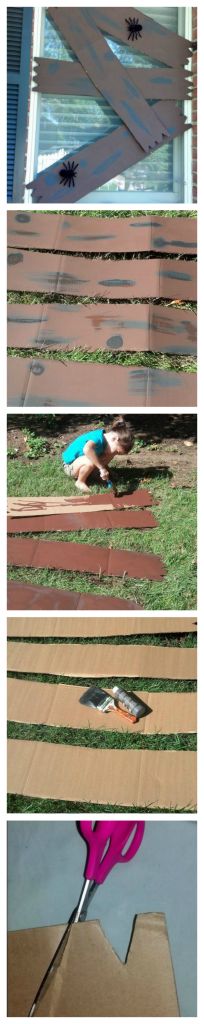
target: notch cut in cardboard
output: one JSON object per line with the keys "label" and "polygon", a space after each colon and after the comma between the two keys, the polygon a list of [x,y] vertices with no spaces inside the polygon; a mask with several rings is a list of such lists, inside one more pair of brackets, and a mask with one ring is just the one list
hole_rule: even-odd
{"label": "notch cut in cardboard", "polygon": [[7,620],[7,637],[60,637],[95,637],[118,636],[162,633],[160,634],[197,632],[197,624],[196,617],[177,617],[163,616],[149,617],[145,615],[141,617],[107,617],[76,618],[48,617],[28,618],[24,616],[16,617],[10,616]]}
{"label": "notch cut in cardboard", "polygon": [[157,647],[152,645],[137,645],[91,644],[49,643],[49,644],[8,641],[8,671],[54,674],[82,678],[102,678],[123,677],[138,678],[142,677],[168,679],[196,679],[196,648]]}
{"label": "notch cut in cardboard", "polygon": [[[161,913],[139,914],[134,924],[125,964],[121,961],[109,943],[98,921],[90,921],[72,926],[60,965],[50,979],[50,983],[35,1012],[35,1016],[97,1017],[146,1016],[168,1017],[180,1016],[165,916]],[[43,976],[64,932],[64,925],[12,932],[8,936],[8,1017],[27,1017]]]}
{"label": "notch cut in cardboard", "polygon": [[[80,703],[81,698],[89,692],[88,688],[74,685],[41,683],[20,679],[8,678],[7,685],[8,711],[8,720],[17,722],[78,729],[87,729],[137,734],[139,732],[146,735],[159,734],[192,733],[196,731],[196,693],[178,693],[146,692],[134,688],[138,698],[147,704],[151,712],[134,724],[130,721],[119,716],[116,711],[104,713]],[[114,697],[112,689],[106,687],[106,693]],[[134,696],[131,690],[130,697]],[[98,694],[101,692],[99,687]]]}
{"label": "notch cut in cardboard", "polygon": [[8,739],[8,793],[45,799],[60,800],[116,806],[134,809],[143,808],[177,810],[196,810],[196,755],[193,751],[149,750],[124,750],[87,748],[39,741]]}

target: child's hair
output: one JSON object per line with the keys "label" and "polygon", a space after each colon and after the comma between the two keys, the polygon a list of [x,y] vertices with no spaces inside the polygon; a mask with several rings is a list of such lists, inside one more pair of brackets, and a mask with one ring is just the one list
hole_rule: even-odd
{"label": "child's hair", "polygon": [[109,429],[115,431],[118,435],[121,446],[124,450],[124,452],[128,452],[132,447],[134,439],[134,431],[132,426],[130,422],[127,422],[123,416],[115,417],[109,426]]}

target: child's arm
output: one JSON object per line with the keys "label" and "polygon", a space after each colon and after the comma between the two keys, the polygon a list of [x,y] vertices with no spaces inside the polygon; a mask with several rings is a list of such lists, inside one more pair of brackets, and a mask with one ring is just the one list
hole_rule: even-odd
{"label": "child's arm", "polygon": [[93,441],[88,441],[84,448],[84,453],[89,459],[92,463],[94,467],[95,465],[99,470],[101,478],[105,480],[109,479],[109,474],[108,469],[104,467],[102,462],[97,455],[96,449],[95,445]]}

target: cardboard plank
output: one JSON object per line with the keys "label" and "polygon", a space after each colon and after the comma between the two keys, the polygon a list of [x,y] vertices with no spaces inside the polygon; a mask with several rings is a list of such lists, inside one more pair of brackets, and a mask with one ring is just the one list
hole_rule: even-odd
{"label": "cardboard plank", "polygon": [[196,315],[193,311],[176,307],[156,306],[151,302],[147,305],[138,302],[136,309],[134,304],[109,304],[107,309],[103,303],[80,305],[66,304],[30,305],[17,303],[8,305],[8,325],[7,340],[8,346],[18,348],[41,347],[46,350],[50,348],[54,350],[73,349],[77,347],[91,351],[97,349],[112,351],[153,351],[182,354],[196,354]]}
{"label": "cardboard plank", "polygon": [[142,807],[196,810],[196,755],[193,751],[143,750],[119,750],[86,748],[23,740],[8,740],[8,792],[28,796],[72,801],[89,802],[137,808]]}
{"label": "cardboard plank", "polygon": [[7,586],[7,608],[13,610],[63,610],[68,609],[80,611],[83,610],[106,610],[110,609],[115,610],[140,610],[143,606],[136,601],[130,601],[93,593],[83,593],[63,590],[53,587],[34,586],[28,583],[23,583],[19,581],[9,580]]}
{"label": "cardboard plank", "polygon": [[[49,214],[34,212],[21,213],[20,211],[8,211],[7,220],[8,244],[10,248],[31,249],[70,252],[99,253],[154,252],[196,255],[197,243],[197,218],[180,217],[170,218],[157,215],[120,217],[120,218],[80,216],[75,215]],[[72,62],[64,62],[67,67],[73,68]]]}
{"label": "cardboard plank", "polygon": [[12,671],[57,674],[79,678],[102,678],[123,677],[138,678],[142,677],[153,678],[192,680],[196,678],[196,648],[157,647],[152,645],[119,645],[81,644],[35,643],[8,641],[8,670]]}
{"label": "cardboard plank", "polygon": [[94,22],[92,8],[62,8],[58,7],[48,8],[48,13],[62,37],[78,58],[88,76],[97,88],[102,96],[114,110],[144,151],[149,155],[149,149],[163,142],[163,136],[168,138],[165,117],[160,121],[155,106],[149,105],[139,89],[132,80],[128,68],[123,66],[108,45],[105,38]]}
{"label": "cardboard plank", "polygon": [[138,368],[90,363],[67,362],[63,365],[60,361],[15,357],[8,357],[8,392],[7,401],[8,407],[47,407],[80,408],[93,407],[93,395],[95,406],[101,409],[116,407],[136,408],[145,407],[180,407],[185,408],[196,406],[196,375],[194,374],[153,369],[142,366]]}
{"label": "cardboard plank", "polygon": [[[107,150],[107,135],[90,144],[86,144],[79,149],[68,153],[58,160],[49,168],[38,173],[33,181],[26,183],[26,188],[30,189],[35,203],[46,201],[45,203],[66,202],[68,198],[69,203],[76,202],[88,193],[102,185],[121,172],[144,159],[144,151],[126,127],[123,125],[108,134],[108,154]],[[160,101],[155,105],[159,118],[165,118],[170,141],[189,129],[190,125],[186,123],[185,118],[174,101]],[[64,163],[73,162],[76,174],[74,181],[74,187],[64,186],[60,174]],[[166,146],[166,137],[161,144]]]}
{"label": "cardboard plank", "polygon": [[8,517],[8,533],[37,532],[62,531],[70,531],[92,529],[138,529],[142,530],[155,528],[159,526],[159,522],[152,513],[143,509],[140,511],[121,510],[109,511],[98,511],[96,506],[95,516],[92,512],[84,512],[80,505],[79,512],[74,512],[67,517],[65,514],[48,516],[45,515],[15,518]]}
{"label": "cardboard plank", "polygon": [[26,496],[25,498],[16,496],[8,497],[7,506],[9,516],[18,518],[27,516],[29,512],[33,516],[42,516],[42,512],[46,515],[72,514],[73,507],[84,512],[93,510],[102,509],[108,511],[136,506],[150,506],[154,503],[154,499],[150,492],[142,488],[141,487],[129,494],[121,494],[117,496],[112,495],[106,499],[106,493],[90,495],[77,493],[73,495],[63,496],[50,496],[34,497]]}
{"label": "cardboard plank", "polygon": [[[66,61],[41,57],[35,59],[33,75],[33,91],[43,94],[93,97],[98,99],[101,94],[88,76],[78,60]],[[129,66],[128,71],[129,77],[134,86],[139,89],[146,101],[152,99],[183,100],[191,97],[192,87],[192,75],[183,68],[145,68]]]}
{"label": "cardboard plank", "polygon": [[[179,1011],[172,966],[166,922],[163,914],[152,914],[137,915],[131,938],[131,943],[126,960],[123,964],[110,945],[98,921],[85,922],[71,927],[62,960],[35,1012],[35,1016],[70,1016],[74,1017],[117,1016],[179,1016]],[[8,1016],[27,1016],[41,981],[64,933],[65,925],[61,925],[8,933]]]}
{"label": "cardboard plank", "polygon": [[114,261],[88,258],[27,251],[8,248],[8,290],[24,292],[66,294],[71,295],[110,298],[168,298],[195,301],[197,293],[196,286],[196,264],[195,260],[157,259],[120,260]]}
{"label": "cardboard plank", "polygon": [[72,618],[52,617],[40,617],[34,618],[22,617],[7,617],[7,637],[47,637],[89,637],[125,635],[127,636],[141,634],[197,632],[197,622],[195,617],[188,616],[182,617],[162,616],[145,616],[139,617],[118,617],[98,618],[76,617]]}
{"label": "cardboard plank", "polygon": [[[33,724],[43,724],[49,726],[110,731],[135,734],[140,733],[147,735],[185,733],[196,733],[196,693],[148,693],[135,689],[137,696],[151,708],[151,713],[134,724],[113,711],[105,714],[79,703],[81,697],[88,689],[84,687],[71,685],[42,683],[32,681],[7,678],[7,709],[9,721]],[[106,688],[111,695],[113,690]]]}
{"label": "cardboard plank", "polygon": [[22,566],[28,566],[32,568],[52,568],[75,571],[93,573],[101,579],[101,575],[120,576],[136,579],[142,578],[162,580],[166,572],[164,564],[158,556],[139,552],[104,548],[91,545],[56,541],[44,541],[40,539],[19,538],[8,537],[8,564]]}
{"label": "cardboard plank", "polygon": [[[103,32],[130,47],[131,50],[135,48],[137,53],[146,54],[155,60],[161,61],[172,67],[186,64],[192,52],[192,42],[163,26],[156,20],[144,14],[140,9],[123,7],[116,8],[98,7],[93,7],[92,12],[95,22]],[[142,31],[135,42],[129,36],[129,32],[126,18],[135,19],[142,23]]]}

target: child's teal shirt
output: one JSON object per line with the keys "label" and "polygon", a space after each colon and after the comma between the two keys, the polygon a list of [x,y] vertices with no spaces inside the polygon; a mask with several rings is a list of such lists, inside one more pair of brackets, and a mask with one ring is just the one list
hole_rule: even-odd
{"label": "child's teal shirt", "polygon": [[74,440],[62,454],[62,458],[63,462],[67,464],[71,464],[77,458],[83,455],[85,446],[88,441],[93,441],[96,450],[97,456],[103,454],[106,448],[106,442],[103,429],[99,429],[97,430],[93,430],[81,435]]}

